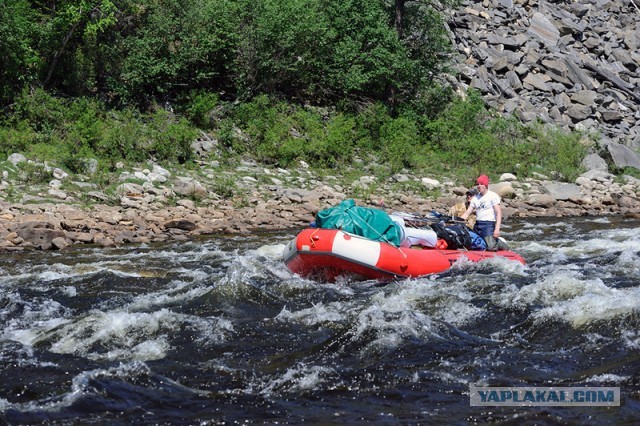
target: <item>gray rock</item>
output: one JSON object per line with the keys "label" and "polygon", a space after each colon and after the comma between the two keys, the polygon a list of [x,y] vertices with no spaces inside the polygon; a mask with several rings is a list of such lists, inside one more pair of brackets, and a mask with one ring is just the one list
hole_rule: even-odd
{"label": "gray rock", "polygon": [[534,194],[528,198],[527,203],[533,206],[536,206],[546,208],[550,207],[554,205],[556,201],[552,195],[548,194]]}
{"label": "gray rock", "polygon": [[199,182],[192,178],[188,177],[178,177],[175,181],[172,187],[173,191],[177,194],[184,196],[194,196],[202,198],[206,197],[208,192],[204,186]]}
{"label": "gray rock", "polygon": [[88,196],[97,200],[105,201],[109,201],[110,198],[105,194],[103,192],[97,191],[90,191],[86,193]]}
{"label": "gray rock", "polygon": [[510,199],[515,198],[516,192],[511,183],[512,182],[499,182],[491,185],[491,190],[495,192],[503,198]]}
{"label": "gray rock", "polygon": [[574,120],[574,122],[581,121],[587,119],[591,115],[592,111],[591,107],[584,105],[573,105],[567,109],[566,114]]}
{"label": "gray rock", "polygon": [[590,170],[597,170],[608,171],[608,166],[605,160],[597,154],[593,153],[586,156],[583,160],[581,164],[585,169]]}
{"label": "gray rock", "polygon": [[624,145],[612,142],[608,145],[607,149],[611,155],[615,165],[620,168],[629,167],[640,169],[640,159],[637,153],[625,146]]}
{"label": "gray rock", "polygon": [[10,155],[9,155],[7,159],[7,161],[8,161],[15,166],[16,166],[20,163],[28,161],[27,160],[27,158],[22,154],[18,153],[14,153]]}
{"label": "gray rock", "polygon": [[164,227],[168,229],[177,229],[187,231],[191,231],[197,228],[196,224],[191,221],[184,219],[175,219],[177,220],[172,220],[165,223]]}
{"label": "gray rock", "polygon": [[543,185],[544,190],[553,197],[557,200],[568,200],[572,197],[580,197],[581,195],[580,187],[576,184],[564,183],[551,183]]}
{"label": "gray rock", "polygon": [[52,248],[54,248],[58,250],[61,250],[67,248],[71,243],[64,237],[55,237],[51,242]]}
{"label": "gray rock", "polygon": [[557,27],[553,24],[549,18],[540,12],[536,12],[531,19],[528,31],[531,34],[537,37],[549,46],[556,46],[560,37],[560,33]]}
{"label": "gray rock", "polygon": [[582,174],[578,179],[582,178],[597,182],[608,183],[613,180],[615,176],[612,174],[602,170],[589,170]]}
{"label": "gray rock", "polygon": [[524,87],[528,89],[535,89],[540,90],[546,92],[551,92],[552,90],[551,86],[547,82],[549,81],[549,77],[545,75],[530,73],[524,78],[523,83]]}
{"label": "gray rock", "polygon": [[66,192],[56,189],[52,188],[48,190],[48,193],[51,197],[62,200],[66,199],[68,196]]}
{"label": "gray rock", "polygon": [[53,240],[57,238],[64,238],[66,236],[62,230],[49,229],[48,227],[42,227],[35,225],[33,226],[29,224],[23,224],[20,228],[16,230],[17,235],[24,240],[24,242],[30,243],[32,246],[40,250],[49,250],[53,248]]}
{"label": "gray rock", "polygon": [[570,97],[572,102],[575,102],[584,105],[590,106],[594,104],[596,99],[598,95],[597,92],[590,90],[582,90],[575,93]]}

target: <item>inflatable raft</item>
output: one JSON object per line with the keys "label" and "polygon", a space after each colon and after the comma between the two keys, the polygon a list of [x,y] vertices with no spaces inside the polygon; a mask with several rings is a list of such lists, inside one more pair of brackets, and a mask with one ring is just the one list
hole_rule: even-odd
{"label": "inflatable raft", "polygon": [[300,276],[321,281],[333,282],[339,277],[344,276],[356,280],[376,279],[381,280],[390,280],[399,278],[418,277],[445,271],[461,258],[465,258],[473,262],[495,257],[501,257],[526,264],[522,257],[511,251],[442,250],[431,248],[397,247],[389,243],[376,241],[334,229],[308,228],[299,233],[285,248],[283,255],[284,261],[289,269]]}

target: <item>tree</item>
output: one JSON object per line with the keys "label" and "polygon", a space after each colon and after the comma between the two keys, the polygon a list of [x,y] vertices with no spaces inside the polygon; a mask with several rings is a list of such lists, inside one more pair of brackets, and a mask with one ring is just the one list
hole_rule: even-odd
{"label": "tree", "polygon": [[342,99],[383,99],[385,88],[391,80],[400,81],[407,65],[405,52],[394,31],[387,23],[386,14],[381,2],[366,0],[266,0],[259,2],[247,2],[240,32],[241,37],[237,60],[237,83],[244,94],[268,93],[320,104],[333,102]]}
{"label": "tree", "polygon": [[140,104],[147,104],[154,99],[172,100],[178,93],[188,93],[194,89],[205,89],[213,91],[228,90],[232,64],[235,57],[235,53],[239,15],[237,3],[224,0],[198,0],[194,1],[174,0],[147,0],[142,12],[137,18],[135,25],[122,41],[123,61],[120,69],[112,81],[112,88],[128,99],[134,100]]}
{"label": "tree", "polygon": [[34,79],[37,73],[38,55],[33,48],[33,40],[37,32],[36,16],[31,9],[27,0],[0,0],[0,56],[2,60],[2,66],[0,66],[0,106],[10,103],[23,85]]}
{"label": "tree", "polygon": [[[43,81],[45,87],[51,86],[56,76],[64,79],[65,72],[57,72],[60,61],[67,52],[72,51],[83,42],[83,37],[87,36],[91,37],[105,30],[116,22],[116,15],[119,9],[114,0],[60,0],[41,6],[41,12],[48,16],[47,24],[48,36],[43,47],[43,53],[50,57]],[[69,62],[73,62],[70,57]]]}
{"label": "tree", "polygon": [[387,7],[390,12],[392,22],[398,37],[407,49],[410,57],[417,62],[412,78],[412,83],[407,85],[409,92],[399,93],[403,88],[393,86],[389,86],[389,104],[394,108],[398,101],[398,96],[407,97],[414,97],[423,88],[431,85],[434,77],[445,71],[451,49],[450,39],[446,30],[442,12],[446,8],[459,6],[461,0],[443,0],[439,1],[425,0],[391,0]]}

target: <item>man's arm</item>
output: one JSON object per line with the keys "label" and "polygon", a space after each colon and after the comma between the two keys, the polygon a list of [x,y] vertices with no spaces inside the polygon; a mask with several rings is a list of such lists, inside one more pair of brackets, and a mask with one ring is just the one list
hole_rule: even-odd
{"label": "man's arm", "polygon": [[494,231],[493,236],[497,239],[500,235],[500,230],[502,218],[502,212],[501,205],[497,204],[493,206],[496,218],[495,228]]}

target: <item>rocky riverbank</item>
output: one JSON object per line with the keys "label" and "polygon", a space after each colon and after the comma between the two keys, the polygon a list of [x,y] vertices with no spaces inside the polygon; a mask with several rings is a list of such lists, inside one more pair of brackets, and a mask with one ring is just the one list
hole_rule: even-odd
{"label": "rocky riverbank", "polygon": [[[448,179],[399,173],[381,183],[375,176],[363,176],[352,182],[340,176],[317,176],[303,164],[295,171],[273,170],[248,162],[228,171],[220,171],[216,163],[203,163],[197,172],[177,174],[156,165],[149,168],[122,172],[112,195],[102,191],[94,184],[82,182],[82,177],[68,175],[60,169],[50,169],[54,179],[40,185],[24,184],[4,179],[0,185],[0,250],[5,251],[64,249],[77,244],[111,247],[127,244],[186,240],[207,234],[229,234],[305,227],[319,210],[333,206],[347,198],[355,198],[358,204],[379,207],[391,212],[396,211],[426,213],[432,210],[444,211],[461,200],[466,188]],[[522,181],[507,172],[489,187],[503,196],[505,217],[524,217],[600,215],[640,215],[640,180],[630,177],[617,177],[602,169],[592,168],[573,183],[559,183],[541,175]],[[220,174],[225,176],[223,182],[231,187],[221,187]]]}

